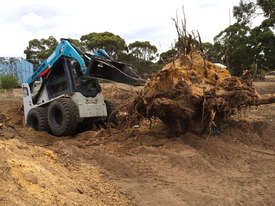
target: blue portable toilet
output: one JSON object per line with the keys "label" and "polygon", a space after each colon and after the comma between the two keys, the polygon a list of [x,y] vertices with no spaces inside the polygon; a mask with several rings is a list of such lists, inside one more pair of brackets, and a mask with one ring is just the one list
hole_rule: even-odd
{"label": "blue portable toilet", "polygon": [[15,58],[11,57],[9,58],[5,58],[1,57],[0,60],[0,76],[3,75],[12,74],[16,77],[17,77],[20,83],[26,82],[29,77],[33,74],[34,69],[33,64],[32,64],[24,59],[22,58]]}

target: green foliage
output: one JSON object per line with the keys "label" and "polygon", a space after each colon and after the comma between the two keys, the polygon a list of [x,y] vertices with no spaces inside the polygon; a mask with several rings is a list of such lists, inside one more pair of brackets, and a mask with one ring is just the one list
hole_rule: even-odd
{"label": "green foliage", "polygon": [[147,41],[143,42],[139,41],[137,41],[130,44],[129,43],[128,49],[129,47],[129,52],[124,52],[119,55],[118,59],[121,61],[131,65],[140,73],[151,73],[157,70],[162,67],[157,63],[152,62],[156,58],[157,54],[157,48],[153,45],[152,45]]}
{"label": "green foliage", "polygon": [[233,75],[241,75],[243,70],[247,69],[252,65],[253,61],[253,50],[250,45],[250,41],[249,37],[250,33],[250,28],[242,24],[237,23],[230,26],[218,34],[214,39],[216,48],[220,51],[216,53],[222,61],[227,65]]}
{"label": "green foliage", "polygon": [[261,25],[252,29],[251,31],[250,40],[250,44],[252,49],[253,47],[254,57],[254,62],[258,64],[259,65],[261,69],[268,70],[275,68],[275,36],[273,31],[265,24],[269,22],[263,21]]}
{"label": "green foliage", "polygon": [[[228,66],[234,75],[241,75],[244,69],[251,69],[253,64],[257,65],[256,76],[262,75],[266,70],[274,69],[275,65],[275,37],[274,33],[275,17],[275,0],[241,0],[238,6],[234,6],[234,16],[237,20],[236,24],[230,26],[216,36],[214,40],[215,42],[214,46],[216,51],[215,51],[219,59]],[[251,28],[252,20],[260,14],[263,14],[265,18],[260,25],[253,28]]]}
{"label": "green foliage", "polygon": [[205,42],[207,43],[202,43],[203,50],[205,55],[206,55],[207,60],[212,62],[215,63],[223,63],[221,59],[222,55],[220,49],[221,51],[221,49],[218,44],[214,44],[214,45],[209,42]]}
{"label": "green foliage", "polygon": [[150,61],[143,60],[139,61],[133,64],[137,69],[139,73],[143,74],[146,73],[150,74],[162,68],[162,65],[161,65],[157,63],[155,63],[151,61]]}
{"label": "green foliage", "polygon": [[83,51],[87,50],[85,48],[85,44],[79,40],[77,39],[68,38],[69,42],[70,42],[75,46],[82,50]]}
{"label": "green foliage", "polygon": [[[157,55],[157,48],[148,41],[143,42],[137,41],[129,45],[130,51],[128,53],[128,48],[126,44],[124,39],[119,36],[109,32],[97,33],[93,32],[86,35],[81,36],[80,40],[76,39],[69,39],[70,42],[77,47],[86,52],[90,51],[95,52],[99,49],[104,49],[115,59],[132,65],[138,72],[145,73],[150,73],[160,68],[159,64],[153,62]],[[51,36],[47,39],[42,39],[40,40],[36,39],[30,40],[28,46],[24,52],[26,55],[26,59],[32,63],[37,64],[41,61],[45,60],[51,54],[58,44],[58,43],[54,37]]]}
{"label": "green foliage", "polygon": [[18,79],[11,74],[6,74],[8,75],[0,76],[0,88],[5,89],[15,88],[19,86],[19,82]]}
{"label": "green foliage", "polygon": [[164,64],[169,63],[174,56],[176,56],[177,52],[177,50],[175,49],[171,49],[167,51],[160,54],[158,62],[160,64]]}
{"label": "green foliage", "polygon": [[50,37],[47,39],[39,39],[41,40],[35,39],[31,40],[28,45],[24,52],[26,55],[26,59],[30,62],[34,64],[39,64],[39,62],[45,60],[54,50],[58,44],[57,40],[52,36],[48,36]]}
{"label": "green foliage", "polygon": [[137,58],[131,54],[125,53],[121,53],[119,57],[118,58],[119,61],[132,65],[132,66],[137,72],[141,74],[146,73],[152,73],[155,71],[159,70],[162,66],[162,64],[151,62],[153,61],[149,61]]}
{"label": "green foliage", "polygon": [[257,0],[257,5],[263,10],[264,14],[264,16],[270,19],[273,19],[273,25],[274,27],[275,11],[274,13],[275,9],[275,0]]}
{"label": "green foliage", "polygon": [[136,41],[130,44],[129,44],[128,48],[131,54],[137,58],[140,59],[147,61],[152,61],[154,60],[156,56],[157,50],[156,46],[152,45],[151,45],[149,41]]}
{"label": "green foliage", "polygon": [[103,49],[107,51],[110,56],[117,58],[121,52],[127,51],[127,46],[124,39],[123,40],[120,36],[109,32],[97,33],[93,32],[86,35],[81,36],[81,38],[80,38],[83,44],[85,49],[89,51],[91,50],[94,52],[95,52],[99,49]]}
{"label": "green foliage", "polygon": [[239,6],[234,6],[233,9],[233,14],[235,18],[236,18],[238,23],[247,24],[250,22],[253,17],[255,17],[256,8],[256,4],[252,1],[247,0],[245,1],[241,0],[239,4]]}
{"label": "green foliage", "polygon": [[251,23],[252,20],[257,16],[261,14],[262,14],[273,23],[273,27],[274,27],[275,19],[275,11],[274,13],[275,7],[275,0],[241,0],[238,6],[233,7],[233,13],[235,18],[237,19],[238,23],[246,24]]}

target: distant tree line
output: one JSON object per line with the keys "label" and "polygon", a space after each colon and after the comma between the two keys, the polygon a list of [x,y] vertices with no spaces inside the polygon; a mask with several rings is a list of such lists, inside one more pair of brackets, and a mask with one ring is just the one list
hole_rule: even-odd
{"label": "distant tree line", "polygon": [[[148,41],[136,41],[127,45],[124,39],[119,36],[109,32],[104,32],[100,33],[92,32],[94,33],[87,34],[80,37],[80,39],[69,39],[74,45],[78,47],[85,52],[95,52],[99,49],[103,49],[107,51],[110,56],[116,60],[124,62],[133,65],[136,70],[141,73],[150,73],[156,70],[162,66],[157,63],[158,51],[157,47],[153,45]],[[40,62],[46,59],[54,50],[58,44],[58,42],[52,35],[47,39],[36,39],[30,40],[28,45],[24,52],[28,61],[36,65]]]}
{"label": "distant tree line", "polygon": [[[275,27],[275,0],[241,0],[238,6],[233,7],[234,15],[237,22],[219,33],[214,39],[214,44],[207,42],[202,44],[203,49],[208,60],[215,63],[221,63],[226,65],[234,75],[241,75],[244,69],[254,69],[257,74],[267,70],[275,69],[275,37],[274,33]],[[177,42],[174,48],[159,54],[157,47],[153,45],[148,41],[136,41],[127,45],[124,39],[119,36],[109,32],[98,33],[94,32],[82,36],[78,39],[70,39],[72,43],[86,52],[95,52],[100,48],[104,49],[115,59],[132,65],[139,73],[151,73],[159,69],[165,64],[169,62],[176,55],[179,48]],[[28,61],[34,64],[37,64],[48,57],[59,43],[52,35],[47,39],[36,39],[30,40],[28,45],[24,52]],[[264,16],[264,19],[259,26],[252,27],[252,20],[259,15]]]}

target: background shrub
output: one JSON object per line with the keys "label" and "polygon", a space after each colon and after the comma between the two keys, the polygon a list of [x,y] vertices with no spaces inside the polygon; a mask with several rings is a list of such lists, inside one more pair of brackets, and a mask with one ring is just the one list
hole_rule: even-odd
{"label": "background shrub", "polygon": [[5,89],[15,88],[19,86],[19,82],[18,79],[11,74],[6,74],[8,75],[0,76],[0,88]]}

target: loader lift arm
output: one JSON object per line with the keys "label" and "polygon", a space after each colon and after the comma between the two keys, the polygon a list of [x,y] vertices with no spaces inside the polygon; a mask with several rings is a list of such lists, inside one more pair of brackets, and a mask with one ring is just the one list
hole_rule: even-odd
{"label": "loader lift arm", "polygon": [[62,39],[61,43],[57,46],[53,53],[39,66],[31,77],[26,81],[30,86],[36,79],[44,76],[50,71],[53,66],[62,56],[75,59],[79,63],[81,70],[82,76],[86,76],[92,78],[98,78],[118,82],[137,86],[142,85],[146,82],[138,76],[133,69],[132,69],[127,65],[113,60],[105,51],[101,49],[94,55],[92,55],[85,53],[78,48],[72,44],[66,39]]}
{"label": "loader lift arm", "polygon": [[32,84],[36,79],[43,76],[48,73],[48,72],[52,67],[55,62],[62,56],[73,58],[78,62],[81,67],[82,73],[86,75],[87,69],[85,62],[78,52],[76,50],[69,42],[68,40],[62,40],[60,44],[59,44],[51,55],[39,66],[33,74],[27,81],[28,84]]}

